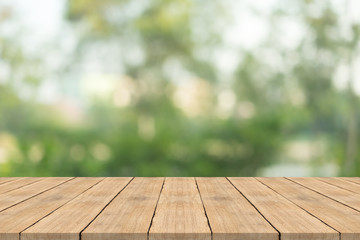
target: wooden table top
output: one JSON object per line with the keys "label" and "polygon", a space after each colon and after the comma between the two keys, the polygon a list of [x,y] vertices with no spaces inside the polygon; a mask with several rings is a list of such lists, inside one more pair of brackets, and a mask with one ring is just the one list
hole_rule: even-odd
{"label": "wooden table top", "polygon": [[306,240],[335,240],[360,239],[360,178],[188,178],[139,178],[0,178],[0,240],[39,240],[52,239],[56,240],[75,239],[89,240],[158,239],[169,240],[173,239],[232,240],[270,240],[283,239]]}

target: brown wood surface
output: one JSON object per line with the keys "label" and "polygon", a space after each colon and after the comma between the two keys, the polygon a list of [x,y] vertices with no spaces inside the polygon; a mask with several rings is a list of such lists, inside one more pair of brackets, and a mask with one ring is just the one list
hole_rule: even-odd
{"label": "brown wood surface", "polygon": [[141,239],[146,240],[148,231],[150,227],[151,222],[160,194],[164,180],[164,178],[135,178],[103,211],[81,234],[83,240],[114,240]]}
{"label": "brown wood surface", "polygon": [[88,178],[84,179],[76,178],[57,187],[16,205],[10,208],[0,212],[0,240],[19,240],[20,233],[29,227],[59,208],[69,201],[88,189],[101,180],[98,178]]}
{"label": "brown wood surface", "polygon": [[2,194],[11,191],[15,189],[17,189],[41,180],[40,178],[19,178],[19,179],[12,181],[6,182],[0,185],[0,194]]}
{"label": "brown wood surface", "polygon": [[196,178],[200,192],[206,211],[213,234],[213,240],[227,239],[235,240],[239,239],[246,240],[273,240],[278,239],[278,233],[258,212],[249,202],[246,198],[245,198],[224,178]]}
{"label": "brown wood surface", "polygon": [[0,240],[141,240],[198,240],[360,240],[360,178],[182,178],[137,178],[0,178]]}
{"label": "brown wood surface", "polygon": [[0,177],[0,185],[4,183],[5,183],[16,180],[19,178],[5,177]]}
{"label": "brown wood surface", "polygon": [[335,200],[359,211],[360,211],[360,194],[356,193],[350,191],[325,182],[321,181],[317,179],[301,178],[294,178],[290,180],[293,181],[317,192],[323,195]]}
{"label": "brown wood surface", "polygon": [[360,184],[360,177],[348,178],[350,177],[343,177],[345,178],[341,178],[341,179],[351,182],[358,184]]}
{"label": "brown wood surface", "polygon": [[274,190],[322,221],[337,231],[341,233],[341,240],[347,240],[360,239],[360,212],[348,207],[343,204],[333,200],[314,191],[304,187],[296,183],[284,178],[259,178],[259,180]]}
{"label": "brown wood surface", "polygon": [[149,234],[149,240],[166,240],[170,239],[187,240],[196,239],[207,240],[211,240],[211,233],[200,197],[194,178],[166,178]]}
{"label": "brown wood surface", "polygon": [[65,182],[70,180],[72,178],[46,178],[28,185],[23,186],[22,188],[18,188],[0,195],[0,212],[8,208],[37,195],[42,193],[43,192],[59,185]]}
{"label": "brown wood surface", "polygon": [[344,189],[348,190],[352,192],[360,194],[360,184],[356,184],[356,183],[349,181],[344,180],[346,179],[340,178],[313,178],[324,182],[326,182],[332,185],[337,186]]}
{"label": "brown wood surface", "polygon": [[[316,218],[308,214],[308,213],[291,202],[254,178],[228,178],[232,183],[263,215],[281,234],[282,239],[291,240],[300,240],[305,239],[309,240],[324,239],[335,240],[339,238],[339,233],[326,225]],[[290,216],[297,216],[295,217],[288,217]]]}
{"label": "brown wood surface", "polygon": [[87,191],[78,196],[69,202],[49,216],[43,219],[33,226],[21,233],[21,240],[42,240],[51,239],[74,240],[79,239],[79,234],[106,206],[126,185],[130,182],[131,178],[107,178],[100,182]]}

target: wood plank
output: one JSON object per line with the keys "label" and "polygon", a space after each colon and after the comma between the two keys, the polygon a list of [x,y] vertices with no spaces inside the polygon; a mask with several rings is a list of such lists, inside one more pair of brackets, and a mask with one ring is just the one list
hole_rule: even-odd
{"label": "wood plank", "polygon": [[349,181],[344,180],[346,179],[338,178],[327,178],[321,177],[323,178],[315,178],[317,179],[339,187],[353,192],[356,193],[360,194],[360,184],[356,184],[356,183]]}
{"label": "wood plank", "polygon": [[19,178],[15,180],[10,182],[6,182],[6,183],[0,185],[0,194],[2,194],[13,190],[33,183],[41,180],[41,178],[31,178],[25,177],[27,178]]}
{"label": "wood plank", "polygon": [[213,234],[213,239],[216,240],[268,240],[275,240],[279,239],[278,233],[258,212],[225,178],[196,178],[200,193],[209,221]]}
{"label": "wood plank", "polygon": [[46,192],[10,208],[0,213],[0,240],[19,240],[20,233],[41,219],[57,209],[78,195],[87,190],[95,184],[99,182],[103,178],[76,178]]}
{"label": "wood plank", "polygon": [[[0,240],[13,240],[17,239],[28,240],[76,240],[82,239],[89,240],[101,239],[112,240],[133,239],[164,240],[197,239],[208,240],[212,239],[271,240],[279,239],[286,240],[313,240],[317,239],[328,240],[338,240],[341,232],[341,240],[351,240],[360,239],[360,183],[355,183],[359,179],[351,178],[257,178],[229,178],[230,182],[225,178],[165,178],[135,178],[128,186],[121,190],[130,181],[119,178],[14,178],[7,182],[0,177],[0,189],[3,184],[5,193],[0,193]],[[15,186],[10,187],[10,183],[16,183]]]}
{"label": "wood plank", "polygon": [[360,239],[360,212],[359,212],[329,198],[288,180],[284,178],[257,178],[262,182],[297,205],[318,218],[325,223],[341,233],[341,240],[347,240]]}
{"label": "wood plank", "polygon": [[360,184],[360,178],[358,177],[342,177],[341,179],[351,182],[358,184]]}
{"label": "wood plank", "polygon": [[211,233],[197,187],[194,178],[166,178],[153,221],[150,229],[149,236],[149,240],[193,240],[191,239],[211,240]]}
{"label": "wood plank", "polygon": [[[282,196],[272,190],[254,178],[229,178],[233,185],[249,200],[270,223],[280,232],[282,240],[303,240],[301,239],[313,240],[322,239],[335,240],[339,240],[339,233],[337,232],[320,221]],[[297,216],[295,217],[289,217],[291,216]]]}
{"label": "wood plank", "polygon": [[7,208],[8,208],[37,195],[43,192],[63,183],[70,180],[72,178],[42,178],[41,180],[33,183],[32,184],[21,187],[0,195],[0,212]]}
{"label": "wood plank", "polygon": [[81,232],[102,210],[131,180],[133,178],[107,178],[87,191],[78,196],[53,213],[43,219],[28,229],[21,233],[21,240],[46,240],[50,239],[73,240],[78,240]]}
{"label": "wood plank", "polygon": [[17,178],[9,177],[0,177],[0,185],[4,183],[10,182],[16,180],[17,180]]}
{"label": "wood plank", "polygon": [[81,234],[81,239],[86,240],[108,240],[147,239],[147,235],[159,196],[164,180],[164,178],[135,178],[103,211]]}
{"label": "wood plank", "polygon": [[291,181],[293,181],[322,194],[330,198],[340,202],[348,206],[360,211],[360,194],[354,193],[348,190],[344,189],[338,187],[322,181],[312,178],[291,178]]}

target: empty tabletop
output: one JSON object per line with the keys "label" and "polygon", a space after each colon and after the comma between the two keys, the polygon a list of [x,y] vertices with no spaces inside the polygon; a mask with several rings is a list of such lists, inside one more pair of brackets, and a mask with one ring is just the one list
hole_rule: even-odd
{"label": "empty tabletop", "polygon": [[239,177],[193,178],[179,177],[175,178],[117,177],[87,178],[75,177],[58,178],[0,178],[0,240],[138,240],[181,240],[302,240],[360,240],[360,178],[243,178]]}

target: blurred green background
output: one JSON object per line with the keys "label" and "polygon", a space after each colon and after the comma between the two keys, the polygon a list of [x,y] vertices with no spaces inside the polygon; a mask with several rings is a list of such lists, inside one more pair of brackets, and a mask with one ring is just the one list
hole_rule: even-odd
{"label": "blurred green background", "polygon": [[0,5],[0,176],[328,176],[360,176],[360,129],[360,61],[359,46],[360,26],[360,2],[355,0],[341,1],[301,1],[171,0],[59,0],[55,1],[41,0],[1,0]]}

